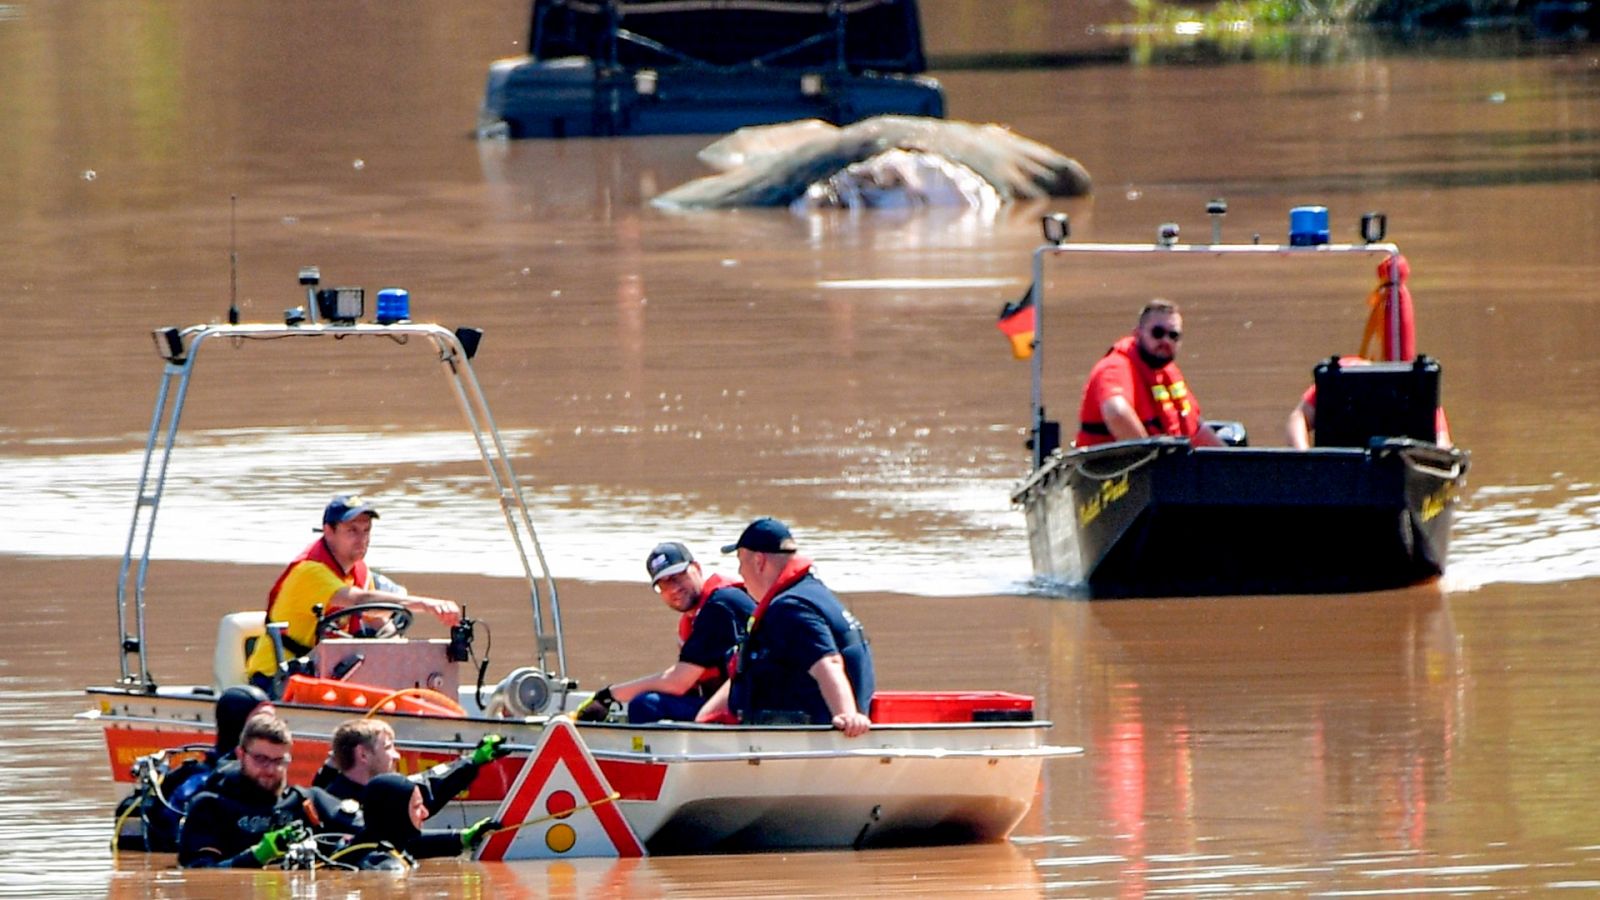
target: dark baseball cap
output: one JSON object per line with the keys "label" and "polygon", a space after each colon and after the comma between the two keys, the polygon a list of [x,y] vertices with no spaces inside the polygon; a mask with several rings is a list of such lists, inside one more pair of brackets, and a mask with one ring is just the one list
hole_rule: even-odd
{"label": "dark baseball cap", "polygon": [[647,557],[646,566],[653,585],[665,578],[684,572],[695,559],[684,544],[677,542],[664,542],[656,546]]}
{"label": "dark baseball cap", "polygon": [[797,545],[788,527],[779,520],[769,517],[764,517],[755,520],[746,527],[736,542],[722,547],[722,553],[727,554],[732,553],[741,548],[764,553],[788,553],[797,551]]}
{"label": "dark baseball cap", "polygon": [[333,525],[350,521],[362,515],[369,515],[375,518],[379,517],[377,510],[367,502],[365,498],[358,494],[336,495],[325,508],[323,519],[323,525]]}

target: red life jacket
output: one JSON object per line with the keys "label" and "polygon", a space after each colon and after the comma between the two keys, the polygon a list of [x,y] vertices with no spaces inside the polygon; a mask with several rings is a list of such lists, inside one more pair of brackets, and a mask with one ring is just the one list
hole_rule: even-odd
{"label": "red life jacket", "polygon": [[[1139,388],[1130,400],[1136,413],[1150,436],[1192,437],[1199,429],[1198,405],[1191,396],[1181,372],[1174,362],[1153,370],[1138,352],[1135,335],[1128,335],[1114,343],[1105,355],[1120,354],[1128,359]],[[1097,405],[1086,395],[1080,414],[1080,431],[1074,443],[1079,447],[1111,442],[1113,438]]]}
{"label": "red life jacket", "polygon": [[723,587],[742,587],[742,582],[730,579],[720,574],[712,574],[704,580],[701,591],[693,607],[681,614],[678,626],[678,639],[680,647],[686,642],[692,632],[695,619],[712,593]]}
{"label": "red life jacket", "polygon": [[[774,598],[808,574],[812,565],[812,561],[797,554],[793,554],[770,589],[758,602],[749,620],[747,632],[754,633]],[[737,651],[730,660],[728,676],[731,680],[737,672],[741,656]]]}
{"label": "red life jacket", "polygon": [[[720,574],[713,574],[706,578],[694,606],[681,614],[678,624],[678,642],[680,647],[687,641],[693,630],[694,623],[698,615],[713,592],[724,587],[742,587],[742,582],[730,579]],[[723,680],[724,673],[718,669],[706,668],[696,682],[697,686],[706,682]]]}
{"label": "red life jacket", "polygon": [[[318,538],[286,566],[269,591],[266,609],[268,620],[272,621],[272,607],[286,579],[295,566],[304,561],[312,561],[324,564],[342,578],[349,577],[353,579],[353,585],[365,588],[369,582],[369,569],[363,560],[357,561],[348,574],[334,558],[322,538]],[[334,611],[334,607],[322,610],[324,615]]]}

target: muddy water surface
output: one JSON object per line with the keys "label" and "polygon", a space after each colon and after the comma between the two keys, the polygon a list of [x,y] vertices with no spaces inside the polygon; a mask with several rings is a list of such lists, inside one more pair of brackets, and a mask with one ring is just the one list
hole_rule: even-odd
{"label": "muddy water surface", "polygon": [[[594,687],[670,660],[670,616],[654,607],[637,563],[659,537],[680,536],[707,555],[755,514],[783,516],[868,626],[886,686],[1026,690],[1056,723],[1050,738],[1088,751],[1047,767],[1036,805],[1010,844],[978,848],[493,867],[430,861],[411,884],[465,897],[496,889],[556,895],[951,894],[991,890],[1074,896],[1592,891],[1600,882],[1600,839],[1593,831],[1600,738],[1589,709],[1600,659],[1600,415],[1575,398],[1600,378],[1592,350],[1600,223],[1600,68],[1591,45],[1483,59],[1452,48],[1292,62],[942,72],[953,117],[1000,121],[1079,158],[1097,179],[1094,197],[1061,204],[1083,240],[1147,240],[1164,220],[1205,236],[1205,200],[1228,198],[1227,237],[1279,240],[1291,205],[1326,203],[1342,238],[1366,209],[1383,209],[1412,264],[1421,349],[1443,360],[1452,429],[1475,458],[1449,575],[1440,585],[1377,595],[1095,603],[1047,597],[1028,584],[1025,534],[1006,493],[1023,469],[1028,367],[1010,360],[992,316],[1024,287],[1041,207],[983,220],[952,214],[799,217],[766,210],[669,217],[645,201],[697,173],[700,137],[480,145],[468,138],[487,60],[517,51],[524,5],[22,3],[0,6],[0,308],[6,325],[0,368],[0,569],[8,586],[0,645],[0,893],[189,895],[345,888],[342,879],[175,873],[166,857],[112,857],[106,848],[114,793],[97,732],[73,721],[84,685],[117,677],[114,587],[159,368],[149,329],[224,318],[230,299],[230,246],[243,318],[270,322],[301,301],[295,272],[316,263],[329,283],[409,287],[417,317],[486,329],[478,371],[525,480],[562,594],[571,674]],[[259,604],[277,563],[298,549],[327,494],[349,485],[385,504],[372,561],[420,590],[464,599],[495,627],[494,672],[526,663],[530,618],[447,387],[419,347],[217,347],[192,392],[151,567],[152,671],[169,683],[205,678],[217,616]],[[1185,369],[1210,414],[1245,421],[1256,444],[1273,444],[1316,359],[1356,348],[1372,278],[1365,268],[1236,272],[1197,267],[1052,268],[1047,355],[1051,409],[1070,417],[1081,373],[1151,294],[1169,295],[1186,309]],[[957,53],[1036,42],[1058,25],[1020,23],[1026,4],[929,3],[930,46]]]}

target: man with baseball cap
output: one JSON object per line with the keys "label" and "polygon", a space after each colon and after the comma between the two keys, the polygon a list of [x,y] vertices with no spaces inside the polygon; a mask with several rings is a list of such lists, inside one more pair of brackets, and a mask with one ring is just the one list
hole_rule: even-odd
{"label": "man with baseball cap", "polygon": [[[374,521],[380,516],[375,508],[358,493],[335,496],[325,508],[319,537],[287,566],[270,589],[267,604],[267,623],[286,622],[282,645],[286,659],[307,655],[317,642],[318,606],[323,616],[345,607],[379,602],[400,604],[412,612],[434,614],[448,627],[460,622],[460,607],[452,601],[406,594],[386,578],[380,589],[377,573],[370,571],[365,562]],[[271,639],[258,639],[246,665],[251,682],[271,693],[278,673],[278,662]]]}
{"label": "man with baseball cap", "polygon": [[580,721],[604,721],[612,703],[626,704],[629,723],[645,723],[665,720],[692,721],[705,701],[726,681],[729,656],[744,634],[745,625],[756,605],[740,584],[719,574],[705,575],[686,546],[679,542],[663,542],[651,550],[645,562],[654,589],[668,607],[680,613],[678,629],[679,652],[677,661],[665,671],[604,687],[576,713]]}
{"label": "man with baseball cap", "polygon": [[699,721],[737,721],[747,723],[828,723],[851,738],[866,733],[872,725],[867,715],[876,684],[869,643],[860,623],[813,573],[811,561],[797,554],[797,545],[787,525],[773,518],[760,518],[747,525],[737,541],[722,548],[724,553],[738,553],[740,574],[752,596],[759,598],[729,681],[701,710]]}

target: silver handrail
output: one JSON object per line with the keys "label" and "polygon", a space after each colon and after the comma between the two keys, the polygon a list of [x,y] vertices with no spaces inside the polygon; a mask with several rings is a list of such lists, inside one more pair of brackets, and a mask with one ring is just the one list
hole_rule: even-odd
{"label": "silver handrail", "polygon": [[[529,587],[539,668],[549,670],[545,653],[555,651],[558,674],[565,674],[565,657],[556,585],[544,557],[523,492],[466,351],[456,333],[433,323],[331,324],[204,324],[187,327],[179,333],[178,355],[166,361],[147,440],[135,506],[117,587],[117,618],[122,684],[155,692],[146,654],[146,584],[155,524],[187,392],[201,348],[212,338],[228,338],[237,346],[246,341],[325,337],[384,337],[403,345],[411,335],[426,338],[435,346],[492,482]],[[540,593],[541,579],[549,593],[550,621],[548,628]],[[526,550],[531,546],[538,565],[537,574]],[[134,625],[134,634],[127,633],[130,617]],[[137,668],[130,664],[129,655],[137,658]]]}
{"label": "silver handrail", "polygon": [[[1032,257],[1032,282],[1029,289],[1034,322],[1032,365],[1031,416],[1034,455],[1033,468],[1037,470],[1043,466],[1048,456],[1041,437],[1045,427],[1045,412],[1043,402],[1043,311],[1044,259],[1048,256],[1078,254],[1125,255],[1178,254],[1272,256],[1384,255],[1395,261],[1400,252],[1396,244],[1386,242],[1306,245],[1265,244],[1103,243],[1069,243],[1063,233],[1061,241],[1041,244],[1034,251]],[[1391,302],[1390,345],[1398,354],[1400,345],[1398,303]],[[1390,287],[1391,297],[1398,292],[1398,278]]]}

